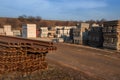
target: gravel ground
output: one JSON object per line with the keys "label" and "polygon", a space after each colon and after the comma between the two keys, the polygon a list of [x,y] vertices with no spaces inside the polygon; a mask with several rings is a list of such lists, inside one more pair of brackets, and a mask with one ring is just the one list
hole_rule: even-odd
{"label": "gravel ground", "polygon": [[17,72],[18,73],[15,72],[2,75],[1,74],[0,80],[104,80],[102,79],[101,79],[89,76],[86,74],[82,72],[77,71],[66,67],[60,66],[53,64],[49,64],[49,65],[48,69],[40,71],[37,71],[33,73],[26,75],[21,75],[21,74]]}

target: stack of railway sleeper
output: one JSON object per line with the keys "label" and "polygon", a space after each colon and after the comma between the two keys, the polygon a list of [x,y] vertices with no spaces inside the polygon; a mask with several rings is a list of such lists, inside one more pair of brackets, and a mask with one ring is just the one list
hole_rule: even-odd
{"label": "stack of railway sleeper", "polygon": [[0,74],[2,74],[15,71],[18,72],[25,73],[29,73],[43,69],[46,69],[47,67],[47,63],[45,57],[46,59],[46,55],[49,51],[56,50],[56,48],[53,44],[52,42],[48,42],[35,40],[28,39],[15,37],[7,36],[0,35]]}

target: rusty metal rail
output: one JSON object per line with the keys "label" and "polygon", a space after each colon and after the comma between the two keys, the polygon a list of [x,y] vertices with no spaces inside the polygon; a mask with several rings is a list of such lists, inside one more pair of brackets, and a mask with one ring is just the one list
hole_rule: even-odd
{"label": "rusty metal rail", "polygon": [[0,74],[6,73],[14,71],[18,71],[22,73],[31,73],[31,72],[43,69],[46,69],[47,67],[47,63],[45,57],[46,59],[46,55],[49,51],[56,50],[56,48],[53,44],[52,42],[48,42],[35,40],[28,39],[16,37],[6,36],[0,35]]}

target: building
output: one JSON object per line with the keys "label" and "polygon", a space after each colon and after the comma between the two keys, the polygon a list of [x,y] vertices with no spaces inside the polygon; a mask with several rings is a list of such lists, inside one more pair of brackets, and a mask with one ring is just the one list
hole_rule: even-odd
{"label": "building", "polygon": [[104,24],[102,25],[104,25],[103,29],[103,33],[104,41],[103,46],[104,48],[108,48],[113,49],[120,50],[120,20],[116,20],[114,21],[110,21],[104,22]]}
{"label": "building", "polygon": [[87,44],[88,38],[88,34],[89,24],[87,23],[80,23],[82,24],[78,25],[76,29],[73,29],[73,43],[76,44]]}
{"label": "building", "polygon": [[48,27],[40,27],[40,36],[41,38],[45,38],[48,37]]}
{"label": "building", "polygon": [[102,27],[97,25],[92,25],[89,30],[88,35],[88,43],[90,46],[97,47],[102,47],[103,45],[103,36]]}
{"label": "building", "polygon": [[26,24],[22,25],[22,37],[25,38],[36,38],[36,24]]}

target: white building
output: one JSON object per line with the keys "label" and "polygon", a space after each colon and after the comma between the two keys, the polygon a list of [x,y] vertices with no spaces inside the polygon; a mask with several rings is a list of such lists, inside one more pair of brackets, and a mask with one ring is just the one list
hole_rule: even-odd
{"label": "white building", "polygon": [[44,38],[43,37],[45,38],[48,37],[48,27],[40,27],[40,37]]}
{"label": "white building", "polygon": [[36,24],[24,24],[22,27],[22,37],[27,38],[36,38]]}

